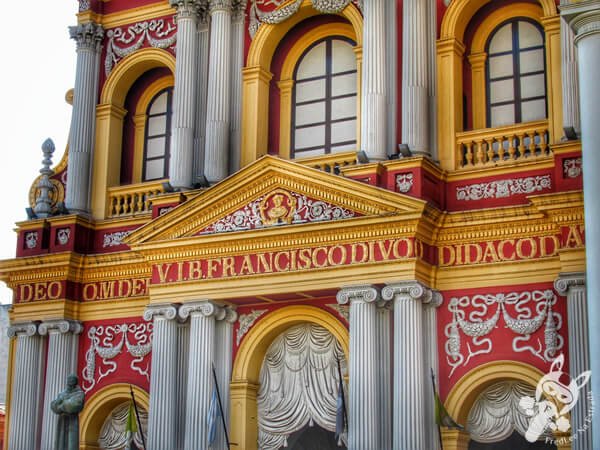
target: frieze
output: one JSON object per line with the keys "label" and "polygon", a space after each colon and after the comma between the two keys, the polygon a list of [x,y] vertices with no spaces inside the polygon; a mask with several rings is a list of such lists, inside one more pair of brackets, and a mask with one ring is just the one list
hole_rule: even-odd
{"label": "frieze", "polygon": [[112,247],[122,245],[122,240],[129,235],[133,231],[117,231],[119,232],[106,233],[103,237],[103,248]]}
{"label": "frieze", "polygon": [[550,175],[544,175],[521,178],[499,180],[473,184],[456,188],[456,198],[460,201],[473,201],[493,198],[497,199],[510,197],[516,195],[531,194],[545,190],[551,190],[552,187]]}
{"label": "frieze", "polygon": [[137,23],[127,27],[121,27],[108,30],[106,34],[107,38],[106,51],[106,55],[104,65],[106,77],[108,76],[116,64],[123,58],[142,48],[145,42],[154,48],[165,49],[169,48],[174,51],[177,35],[177,28],[174,16],[172,19],[155,19]]}

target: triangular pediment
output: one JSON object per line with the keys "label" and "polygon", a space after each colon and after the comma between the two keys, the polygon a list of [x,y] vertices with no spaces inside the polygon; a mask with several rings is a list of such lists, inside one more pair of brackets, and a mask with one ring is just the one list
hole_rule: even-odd
{"label": "triangular pediment", "polygon": [[269,156],[265,156],[226,179],[215,185],[137,230],[126,239],[130,245],[208,235],[281,227],[292,227],[317,222],[343,221],[375,216],[405,215],[412,217],[421,214],[425,206],[423,201],[375,187],[358,181],[327,173],[292,162]]}

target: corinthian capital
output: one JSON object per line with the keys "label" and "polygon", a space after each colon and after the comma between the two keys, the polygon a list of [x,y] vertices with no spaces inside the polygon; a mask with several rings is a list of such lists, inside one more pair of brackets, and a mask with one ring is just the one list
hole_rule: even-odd
{"label": "corinthian capital", "polygon": [[441,295],[440,293],[429,288],[417,281],[406,281],[402,282],[389,284],[384,287],[382,291],[382,296],[384,300],[393,300],[399,296],[414,300],[420,300],[424,303],[434,306],[439,306],[441,303]]}
{"label": "corinthian capital", "polygon": [[369,303],[377,301],[379,299],[379,295],[378,291],[374,286],[368,285],[361,285],[359,286],[355,286],[345,287],[340,290],[336,295],[336,299],[338,303],[344,305],[356,301],[365,302]]}
{"label": "corinthian capital", "polygon": [[180,308],[179,313],[180,318],[186,320],[190,315],[199,314],[208,317],[214,316],[218,320],[223,320],[226,316],[226,309],[208,300],[199,301],[188,303],[183,304]]}
{"label": "corinthian capital", "polygon": [[14,338],[20,336],[25,336],[30,337],[36,335],[38,330],[38,326],[36,322],[25,322],[19,323],[14,324],[8,328],[7,333],[9,338]]}
{"label": "corinthian capital", "polygon": [[585,283],[586,281],[584,273],[577,272],[575,273],[561,273],[558,278],[554,282],[554,287],[557,292],[561,295],[567,295],[572,288],[578,288],[585,289]]}
{"label": "corinthian capital", "polygon": [[220,11],[231,12],[233,7],[234,0],[210,0],[209,3],[209,11],[211,15],[216,11]]}
{"label": "corinthian capital", "polygon": [[65,333],[79,334],[83,331],[83,327],[81,322],[72,320],[60,319],[62,320],[51,320],[42,322],[39,326],[39,335],[46,335],[50,333],[54,333],[67,334]]}
{"label": "corinthian capital", "polygon": [[177,18],[195,18],[199,10],[201,1],[197,0],[170,0],[169,2],[171,7],[175,8],[177,11]]}
{"label": "corinthian capital", "polygon": [[69,27],[69,31],[70,37],[76,41],[77,49],[88,49],[98,51],[100,50],[104,32],[102,26],[93,22],[90,22]]}
{"label": "corinthian capital", "polygon": [[149,321],[153,319],[161,319],[172,320],[177,317],[177,304],[157,304],[155,305],[149,305],[144,312],[143,316],[144,320]]}
{"label": "corinthian capital", "polygon": [[233,14],[232,19],[235,22],[239,22],[244,20],[246,9],[247,4],[247,0],[233,0],[232,6],[232,10]]}

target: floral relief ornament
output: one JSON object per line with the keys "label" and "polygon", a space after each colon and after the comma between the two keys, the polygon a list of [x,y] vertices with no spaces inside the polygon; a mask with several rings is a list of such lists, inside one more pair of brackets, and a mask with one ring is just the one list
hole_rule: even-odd
{"label": "floral relief ornament", "polygon": [[528,194],[551,189],[551,179],[550,175],[538,176],[512,179],[500,180],[469,185],[456,188],[456,198],[463,201],[487,199],[490,198],[506,198],[513,195]]}

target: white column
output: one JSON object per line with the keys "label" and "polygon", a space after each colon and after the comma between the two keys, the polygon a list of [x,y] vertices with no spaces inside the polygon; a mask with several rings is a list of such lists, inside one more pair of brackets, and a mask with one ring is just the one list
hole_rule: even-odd
{"label": "white column", "polygon": [[184,447],[186,409],[188,368],[189,352],[189,322],[178,322],[177,327],[178,352],[177,369],[179,381],[176,386],[177,392],[177,402],[176,435],[175,450],[182,450]]}
{"label": "white column", "polygon": [[427,5],[428,9],[427,16],[428,23],[427,34],[427,43],[428,67],[429,117],[429,132],[428,136],[429,140],[428,153],[436,160],[438,159],[437,138],[437,64],[437,14],[438,0],[427,0]]}
{"label": "white column", "polygon": [[143,314],[146,321],[153,320],[153,330],[150,387],[150,395],[147,450],[160,450],[171,448],[176,440],[176,410],[181,406],[177,404],[177,387],[179,376],[177,372],[178,364],[177,338],[178,334],[177,323],[177,307],[173,304],[149,305]]}
{"label": "white column", "polygon": [[198,43],[196,28],[196,6],[194,0],[170,0],[171,6],[177,7],[177,37],[175,78],[171,143],[170,150],[169,174],[170,184],[177,189],[192,187],[193,183],[194,131],[196,114],[197,86],[196,75],[197,71]]}
{"label": "white column", "polygon": [[[561,21],[562,77],[563,115],[563,123],[564,127],[573,127],[578,133],[580,130],[579,101],[579,91],[577,67],[577,52],[574,42],[574,32],[565,20]],[[569,0],[561,0],[561,6],[569,3]]]}
{"label": "white column", "polygon": [[373,286],[356,286],[344,288],[339,291],[336,297],[339,304],[350,304],[350,321],[349,325],[350,343],[349,372],[348,450],[381,449],[380,443],[379,408],[379,389],[378,376],[380,372],[378,367],[379,359],[377,328],[377,320],[376,301],[378,297],[378,291]]}
{"label": "white column", "polygon": [[361,138],[362,148],[371,160],[385,160],[389,149],[386,148],[387,99],[386,40],[385,26],[386,22],[386,9],[385,5],[388,0],[370,0],[363,3],[364,26],[363,35],[363,63],[361,121]]}
{"label": "white column", "polygon": [[208,89],[205,155],[205,173],[209,183],[215,183],[225,178],[228,174],[230,107],[231,67],[231,22],[232,0],[210,0],[209,8],[211,20]]}
{"label": "white column", "polygon": [[231,112],[230,143],[231,151],[229,163],[229,173],[234,173],[239,170],[240,166],[241,152],[241,119],[242,111],[241,107],[242,103],[242,69],[244,65],[244,36],[245,30],[244,23],[246,6],[247,0],[237,0],[234,4],[232,19],[231,56],[231,93],[230,104]]}
{"label": "white column", "polygon": [[[234,310],[226,308],[222,319],[217,321],[216,325],[215,348],[215,366],[219,387],[219,391],[229,436],[231,436],[229,425],[229,406],[230,402],[229,395],[229,391],[231,379],[232,363],[233,337],[233,326],[238,316]],[[221,450],[227,450],[227,446],[224,432],[220,422],[217,428],[216,438],[210,449]]]}
{"label": "white column", "polygon": [[92,22],[69,27],[70,36],[76,41],[77,49],[77,56],[72,117],[70,132],[68,163],[68,171],[65,202],[68,209],[72,212],[89,212],[89,203],[91,179],[91,158],[94,144],[95,120],[99,75],[99,62],[103,30],[101,26]]}
{"label": "white column", "polygon": [[190,316],[190,344],[189,349],[187,402],[186,407],[186,419],[185,450],[191,450],[204,449],[208,448],[208,434],[207,415],[210,403],[213,384],[212,365],[214,360],[215,338],[215,328],[216,316],[222,318],[225,312],[222,308],[209,301],[198,301],[182,305],[179,312],[181,318],[185,320]]}
{"label": "white column", "polygon": [[430,40],[428,34],[428,6],[425,0],[404,0],[403,10],[402,87],[402,143],[407,144],[413,153],[429,153],[429,148],[429,59],[428,44]]}
{"label": "white column", "polygon": [[424,398],[426,449],[435,450],[440,450],[439,438],[435,418],[435,401],[433,393],[433,384],[431,378],[431,371],[433,370],[436,382],[439,383],[437,333],[437,308],[442,304],[442,297],[439,292],[427,290],[424,297],[423,318],[424,375],[425,379],[424,394]]}
{"label": "white column", "polygon": [[[589,343],[600,343],[600,304],[597,300],[600,289],[600,229],[600,204],[595,197],[600,190],[600,130],[598,119],[600,115],[600,90],[598,86],[598,73],[600,73],[600,0],[588,0],[563,6],[562,12],[575,32],[575,42],[578,52],[578,66],[580,97],[581,131],[583,171],[584,207],[586,238],[586,274],[589,327]],[[600,352],[590,352],[591,388],[596,405],[600,405]],[[594,414],[592,420],[593,449],[600,449],[600,414]]]}
{"label": "white column", "polygon": [[416,281],[409,281],[388,285],[382,290],[382,298],[393,301],[394,315],[394,371],[393,382],[394,390],[393,407],[394,414],[393,423],[393,449],[397,450],[414,449],[427,449],[427,439],[426,434],[434,431],[426,429],[426,400],[425,389],[430,388],[429,376],[424,373],[424,361],[423,356],[427,351],[423,334],[424,315],[423,310],[423,301],[431,298],[431,291]]}
{"label": "white column", "polygon": [[[585,287],[585,275],[581,273],[571,273],[567,274],[560,274],[553,284],[559,294],[567,297],[567,307],[570,377],[574,379],[589,368],[588,321],[588,313]],[[586,425],[585,420],[590,414],[590,403],[588,399],[589,391],[589,383],[582,388],[579,394],[580,399],[571,412],[571,428],[577,436],[572,443],[572,450],[592,450],[592,437],[589,431],[577,432]]]}
{"label": "white column", "polygon": [[41,405],[42,385],[41,381],[43,372],[43,341],[38,334],[36,323],[29,322],[12,325],[8,330],[8,337],[17,339],[15,353],[9,425],[8,438],[8,450],[19,450],[28,449],[35,450],[39,449],[40,436],[39,431],[42,403]]}
{"label": "white column", "polygon": [[199,16],[197,29],[198,51],[197,78],[197,89],[198,101],[196,119],[196,131],[194,158],[194,182],[204,175],[205,145],[206,131],[207,92],[208,82],[209,41],[209,18],[208,11],[202,11]]}
{"label": "white column", "polygon": [[383,449],[389,449],[392,445],[392,400],[393,396],[392,381],[392,367],[391,363],[392,347],[391,320],[391,303],[380,299],[377,304],[377,330],[378,342],[377,347],[379,364],[377,365],[379,372],[377,377],[379,386],[379,405],[380,409],[379,418],[380,427],[379,431],[380,435],[380,447]]}
{"label": "white column", "polygon": [[397,137],[396,139],[397,129],[397,104],[398,100],[397,91],[398,80],[397,61],[398,32],[397,21],[397,1],[387,1],[385,4],[385,15],[386,21],[385,25],[386,39],[386,85],[387,109],[386,113],[387,119],[387,126],[386,131],[387,135],[386,144],[386,152],[391,153],[396,150]]}
{"label": "white column", "polygon": [[58,415],[51,410],[50,404],[65,387],[67,376],[77,372],[77,356],[79,336],[83,329],[80,322],[68,320],[53,320],[44,322],[39,325],[39,334],[43,336],[48,335],[48,344],[45,383],[43,417],[42,422],[42,435],[41,450],[54,450]]}

